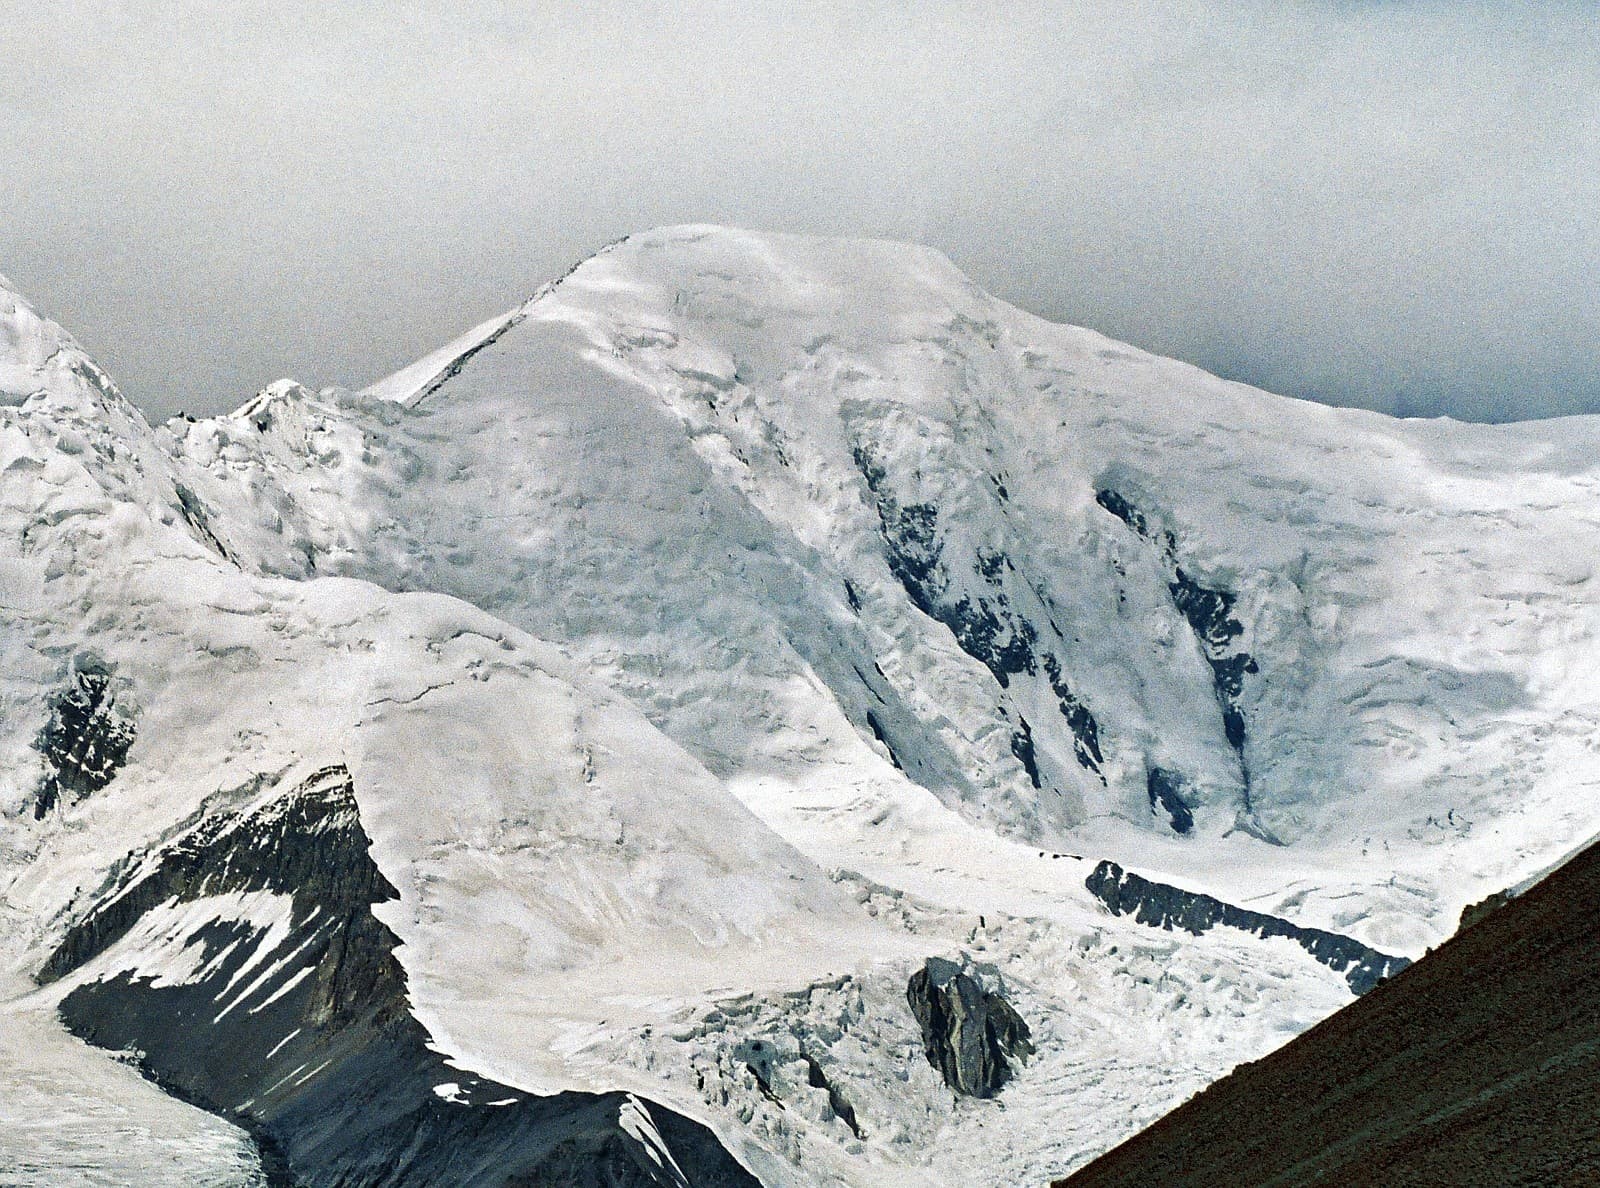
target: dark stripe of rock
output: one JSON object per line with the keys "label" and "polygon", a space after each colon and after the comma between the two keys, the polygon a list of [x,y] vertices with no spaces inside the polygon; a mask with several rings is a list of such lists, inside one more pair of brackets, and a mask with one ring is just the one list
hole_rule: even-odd
{"label": "dark stripe of rock", "polygon": [[1176,928],[1198,935],[1222,924],[1265,938],[1282,936],[1294,940],[1316,960],[1343,974],[1353,993],[1361,995],[1410,964],[1409,958],[1385,955],[1349,937],[1324,930],[1302,927],[1280,917],[1243,909],[1206,895],[1147,880],[1109,861],[1101,861],[1086,880],[1087,889],[1116,915],[1133,915],[1138,923],[1168,930]]}
{"label": "dark stripe of rock", "polygon": [[1034,788],[1042,788],[1041,774],[1038,765],[1031,729],[1026,719],[1020,716],[1017,730],[1013,733],[1010,745],[1013,756],[1021,763]]}
{"label": "dark stripe of rock", "polygon": [[1245,795],[1245,810],[1249,811],[1250,772],[1245,758],[1246,720],[1240,703],[1245,676],[1260,672],[1254,656],[1235,647],[1245,628],[1232,612],[1237,600],[1232,591],[1203,584],[1186,571],[1178,561],[1176,537],[1168,530],[1158,538],[1148,517],[1120,493],[1107,487],[1096,492],[1096,502],[1141,537],[1157,545],[1173,574],[1167,589],[1174,604],[1191,628],[1212,671],[1214,693],[1221,712],[1225,737],[1238,757]]}
{"label": "dark stripe of rock", "polygon": [[[190,941],[201,946],[200,980],[169,986],[129,973],[83,984],[66,995],[59,1010],[69,1030],[100,1047],[138,1052],[142,1071],[170,1092],[238,1123],[255,1136],[273,1183],[316,1186],[495,1185],[642,1188],[647,1185],[756,1185],[703,1125],[620,1093],[533,1096],[448,1066],[408,1008],[404,971],[393,954],[399,940],[370,910],[397,894],[371,860],[347,771],[334,766],[315,774],[290,793],[247,815],[219,813],[164,850],[148,875],[119,890],[72,928],[39,975],[46,981],[69,974],[114,944],[158,904],[199,900],[229,892],[271,891],[293,897],[289,935],[270,953],[259,952],[267,933],[247,922],[219,920]],[[620,1121],[637,1107],[654,1123],[666,1150]],[[269,977],[228,1010],[232,998],[267,969]]]}
{"label": "dark stripe of rock", "polygon": [[1175,580],[1168,585],[1175,604],[1184,615],[1199,641],[1213,673],[1213,684],[1223,716],[1225,736],[1238,755],[1243,769],[1246,722],[1238,702],[1243,690],[1243,677],[1260,671],[1255,659],[1247,653],[1230,651],[1244,627],[1231,613],[1236,599],[1231,592],[1201,585],[1179,566],[1175,570]]}
{"label": "dark stripe of rock", "polygon": [[[1081,767],[1101,776],[1102,759],[1097,719],[1070,689],[1057,656],[1040,648],[1037,629],[1029,621],[1014,612],[1004,590],[1004,575],[1016,569],[1004,552],[980,547],[976,550],[971,569],[991,591],[987,596],[952,591],[952,583],[939,530],[939,508],[931,503],[900,504],[889,487],[887,470],[860,444],[854,448],[854,458],[877,510],[887,565],[916,609],[948,628],[965,654],[984,665],[1002,690],[1008,690],[1015,675],[1035,675],[1042,664],[1074,738],[1074,755]],[[1013,743],[1013,748],[1035,787],[1041,787],[1041,779]],[[1031,749],[1031,732],[1025,724],[1020,732]]]}
{"label": "dark stripe of rock", "polygon": [[1179,774],[1159,767],[1154,767],[1147,772],[1147,794],[1152,810],[1159,808],[1165,810],[1174,831],[1180,834],[1187,834],[1192,830],[1194,823],[1192,810],[1182,795],[1184,782]]}
{"label": "dark stripe of rock", "polygon": [[1055,1188],[1146,1188],[1153,1185],[1218,1188],[1252,1185],[1389,1185],[1487,1188],[1600,1184],[1600,930],[1595,927],[1595,905],[1600,902],[1600,847],[1593,847],[1432,951],[1398,975],[1256,1063],[1244,1064],[1141,1134],[1058,1184]]}

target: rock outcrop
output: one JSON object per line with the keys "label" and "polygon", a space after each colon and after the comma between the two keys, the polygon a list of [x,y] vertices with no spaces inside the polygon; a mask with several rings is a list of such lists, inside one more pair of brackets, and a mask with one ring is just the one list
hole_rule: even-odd
{"label": "rock outcrop", "polygon": [[81,659],[74,665],[70,684],[51,701],[51,715],[35,744],[46,765],[46,773],[35,798],[34,817],[41,820],[59,803],[68,803],[105,787],[121,767],[137,733],[132,719],[117,705],[111,668],[93,659]]}
{"label": "rock outcrop", "polygon": [[1086,880],[1086,887],[1116,915],[1133,915],[1139,923],[1169,930],[1176,928],[1198,935],[1220,924],[1265,937],[1284,936],[1295,941],[1321,963],[1344,974],[1353,993],[1362,994],[1410,964],[1409,959],[1383,954],[1349,937],[1320,929],[1302,927],[1282,918],[1233,906],[1213,897],[1141,878],[1110,861],[1102,861]]}
{"label": "rock outcrop", "polygon": [[1124,1144],[1058,1183],[1056,1188],[1143,1188],[1148,1185],[1225,1188],[1241,1185],[1378,1184],[1497,1188],[1506,1185],[1588,1185],[1600,1178],[1600,1008],[1600,929],[1595,928],[1595,904],[1600,901],[1600,846],[1595,846],[1420,959],[1412,967],[1261,1060],[1244,1065]]}
{"label": "rock outcrop", "polygon": [[1152,811],[1162,810],[1167,814],[1173,831],[1180,834],[1187,834],[1194,828],[1193,810],[1183,797],[1184,780],[1178,773],[1159,767],[1152,767],[1147,774],[1147,795]]}
{"label": "rock outcrop", "polygon": [[[1227,742],[1237,755],[1243,795],[1240,827],[1266,841],[1276,841],[1256,822],[1250,800],[1250,771],[1246,753],[1246,720],[1243,708],[1244,678],[1260,673],[1258,662],[1243,645],[1245,626],[1234,613],[1238,596],[1223,587],[1206,585],[1185,569],[1179,560],[1177,539],[1170,530],[1158,530],[1149,517],[1115,489],[1103,488],[1096,493],[1096,502],[1140,537],[1158,548],[1170,575],[1167,586],[1174,605],[1187,622],[1212,672],[1213,686]],[[1185,813],[1168,806],[1175,832],[1186,832]],[[1174,788],[1182,781],[1169,779],[1170,773],[1162,773],[1163,782]],[[1151,785],[1152,805],[1157,801],[1154,773]]]}
{"label": "rock outcrop", "polygon": [[1011,1059],[1023,1061],[1033,1052],[1028,1025],[1012,1007],[997,984],[975,968],[935,956],[908,980],[907,999],[920,1027],[927,1058],[956,1093],[978,1097],[993,1097],[1012,1076]]}
{"label": "rock outcrop", "polygon": [[[857,444],[852,454],[877,511],[887,564],[916,609],[949,629],[963,652],[987,668],[1002,691],[1010,691],[1015,678],[1036,676],[1042,668],[1073,741],[1073,755],[1078,765],[1104,780],[1099,722],[1068,683],[1061,660],[1041,641],[1037,627],[1014,606],[1007,590],[1018,567],[1002,550],[979,546],[967,560],[947,555],[941,509],[933,502],[902,503],[895,494],[885,465],[864,445]],[[1011,747],[1036,790],[1044,787],[1034,756],[1032,731],[1019,711],[1014,711],[1018,724]],[[954,569],[967,568],[969,580],[957,581]],[[995,490],[1001,506],[1006,502],[1003,484]]]}
{"label": "rock outcrop", "polygon": [[1496,891],[1478,902],[1465,906],[1462,910],[1456,930],[1458,934],[1480,922],[1512,901],[1515,896],[1510,890]]}
{"label": "rock outcrop", "polygon": [[138,1053],[140,1069],[165,1088],[244,1127],[255,1138],[273,1182],[300,1185],[569,1185],[575,1188],[687,1188],[688,1184],[746,1188],[756,1183],[703,1126],[629,1094],[572,1092],[537,1097],[451,1066],[410,1011],[405,973],[394,954],[398,939],[371,910],[397,894],[373,862],[346,768],[332,765],[252,810],[211,814],[142,864],[69,931],[39,975],[44,982],[77,975],[59,1010],[70,1031],[101,1047]]}

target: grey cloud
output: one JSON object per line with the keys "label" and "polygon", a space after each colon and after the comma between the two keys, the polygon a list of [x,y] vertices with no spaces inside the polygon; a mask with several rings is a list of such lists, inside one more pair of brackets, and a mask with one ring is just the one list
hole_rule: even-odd
{"label": "grey cloud", "polygon": [[153,413],[221,410],[283,373],[315,384],[372,380],[502,308],[609,238],[652,225],[689,221],[922,240],[942,249],[986,288],[1046,316],[1075,321],[1281,392],[1407,413],[1493,419],[1600,410],[1600,135],[1600,29],[1588,4],[1347,3],[749,4],[284,3],[226,6],[183,0],[65,0],[6,15],[0,46],[0,268],[80,338]]}

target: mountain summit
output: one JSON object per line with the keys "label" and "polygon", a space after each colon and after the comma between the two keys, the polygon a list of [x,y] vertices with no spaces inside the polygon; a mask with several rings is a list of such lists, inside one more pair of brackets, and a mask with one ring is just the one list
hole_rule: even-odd
{"label": "mountain summit", "polygon": [[[150,428],[63,334],[7,294],[0,383],[0,526],[16,544],[0,567],[4,637],[3,1009],[32,1052],[68,1050],[61,1023],[210,1111],[192,1167],[320,1182],[428,1179],[423,1148],[557,1182],[887,1184],[1043,1181],[1082,1163],[1237,1063],[1263,1055],[1448,934],[1462,906],[1538,871],[1600,829],[1594,758],[1600,421],[1493,426],[1407,421],[1285,400],[1006,306],[926,248],[682,226],[616,242],[522,304],[362,393],[275,384],[227,416]],[[117,1158],[101,1123],[116,1101],[199,1134],[116,1061],[73,1048],[86,1148]],[[0,1123],[0,1148],[50,1167],[27,1120]],[[69,1094],[41,1058],[34,1082]]]}

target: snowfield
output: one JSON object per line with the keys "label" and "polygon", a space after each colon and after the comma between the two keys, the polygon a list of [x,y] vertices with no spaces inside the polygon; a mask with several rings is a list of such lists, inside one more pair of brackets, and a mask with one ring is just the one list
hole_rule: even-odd
{"label": "snowfield", "polygon": [[[362,393],[275,384],[230,415],[151,428],[62,330],[0,290],[0,858],[0,1181],[38,1183],[247,1182],[259,1174],[244,1132],[175,1100],[58,1028],[51,1011],[72,987],[123,972],[180,982],[200,976],[204,930],[229,919],[269,935],[282,897],[214,896],[163,909],[60,984],[32,980],[69,926],[159,846],[218,812],[261,807],[319,766],[346,765],[374,860],[399,897],[374,909],[399,940],[412,1011],[453,1066],[525,1091],[633,1092],[702,1122],[766,1185],[1041,1183],[1084,1162],[1240,1062],[1257,1058],[1350,1000],[1346,981],[1287,938],[1163,931],[1111,913],[1084,886],[1097,861],[1413,958],[1451,933],[1462,906],[1530,877],[1599,832],[1600,420],[1499,426],[1403,421],[1279,398],[1005,306],[925,249],[686,226],[621,240],[511,311]],[[925,1058],[905,983],[928,956],[991,964],[1037,1050],[994,1100],[955,1098]],[[134,731],[125,756],[36,816],[51,760],[40,740],[70,683],[98,689],[101,715]]]}

